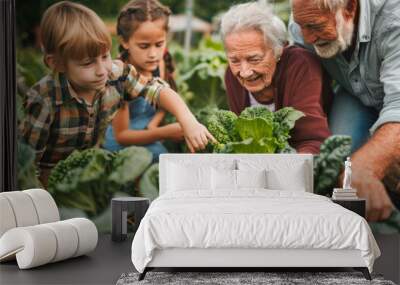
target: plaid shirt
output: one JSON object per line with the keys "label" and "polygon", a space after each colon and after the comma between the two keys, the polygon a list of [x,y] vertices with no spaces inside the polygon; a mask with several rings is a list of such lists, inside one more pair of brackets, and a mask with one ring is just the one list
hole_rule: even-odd
{"label": "plaid shirt", "polygon": [[97,92],[91,105],[80,98],[72,88],[64,74],[58,73],[44,77],[29,90],[25,104],[26,116],[20,126],[21,138],[36,150],[36,162],[41,170],[54,167],[57,162],[64,159],[75,149],[85,149],[97,145],[104,132],[107,125],[123,102],[133,99],[138,96],[145,96],[147,100],[154,104],[158,103],[159,94],[164,85],[158,80],[147,83],[137,72],[132,65],[118,65],[113,63],[112,73],[104,89]]}

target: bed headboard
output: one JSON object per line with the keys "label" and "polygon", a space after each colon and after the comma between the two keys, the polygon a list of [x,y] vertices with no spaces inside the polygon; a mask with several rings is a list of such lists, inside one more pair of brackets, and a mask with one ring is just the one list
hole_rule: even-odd
{"label": "bed headboard", "polygon": [[166,186],[168,182],[168,164],[172,162],[173,163],[184,165],[186,164],[204,166],[214,166],[229,165],[233,167],[232,169],[237,169],[238,163],[243,163],[244,165],[259,164],[265,165],[268,168],[274,168],[274,165],[280,165],[285,164],[289,165],[304,162],[304,179],[298,183],[304,184],[303,187],[307,192],[313,192],[313,158],[312,154],[161,154],[159,162],[159,191],[160,195],[166,192]]}

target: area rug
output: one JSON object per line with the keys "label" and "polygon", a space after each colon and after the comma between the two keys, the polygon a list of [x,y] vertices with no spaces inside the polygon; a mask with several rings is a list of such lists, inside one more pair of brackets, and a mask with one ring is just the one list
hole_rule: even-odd
{"label": "area rug", "polygon": [[359,284],[396,285],[393,282],[385,280],[379,275],[372,275],[373,281],[366,280],[360,272],[148,272],[144,280],[138,281],[139,273],[132,273],[122,274],[116,284],[119,285],[137,285],[154,284],[161,285],[165,284],[176,285],[196,284],[231,285],[262,284],[273,285],[277,284],[282,285],[313,284],[336,285],[344,285],[348,284],[355,285]]}

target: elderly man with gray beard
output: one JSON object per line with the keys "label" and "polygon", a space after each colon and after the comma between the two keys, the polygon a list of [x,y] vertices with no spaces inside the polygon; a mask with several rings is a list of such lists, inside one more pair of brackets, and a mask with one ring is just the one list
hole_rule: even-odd
{"label": "elderly man with gray beard", "polygon": [[317,53],[325,69],[336,83],[335,94],[329,120],[331,131],[335,134],[347,134],[353,138],[352,152],[353,179],[352,187],[357,189],[358,196],[367,198],[367,218],[371,221],[384,220],[390,216],[393,206],[382,182],[383,178],[394,164],[400,162],[400,6],[398,0],[291,0],[294,21],[289,26],[290,33],[295,42]]}

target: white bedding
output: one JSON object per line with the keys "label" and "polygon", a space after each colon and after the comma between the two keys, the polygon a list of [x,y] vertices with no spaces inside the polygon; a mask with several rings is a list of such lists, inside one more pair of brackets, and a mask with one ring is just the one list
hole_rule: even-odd
{"label": "white bedding", "polygon": [[332,202],[326,197],[304,192],[257,189],[248,189],[239,191],[222,191],[208,194],[194,190],[190,191],[166,193],[153,201],[139,227],[132,244],[132,261],[136,269],[141,273],[152,258],[155,249],[175,248],[227,248],[322,249],[358,249],[371,273],[374,261],[381,254],[367,222],[362,217]]}

